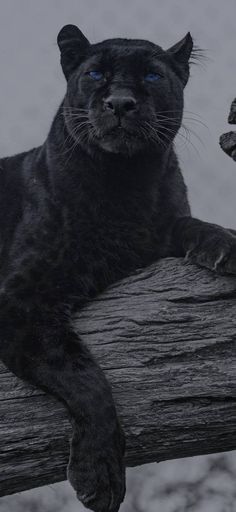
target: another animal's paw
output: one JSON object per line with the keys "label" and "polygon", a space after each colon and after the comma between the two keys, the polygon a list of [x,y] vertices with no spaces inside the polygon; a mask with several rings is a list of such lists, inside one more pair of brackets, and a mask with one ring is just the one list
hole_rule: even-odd
{"label": "another animal's paw", "polygon": [[78,499],[82,502],[84,506],[96,512],[118,512],[120,505],[124,499],[125,491],[125,475],[124,452],[125,445],[124,440],[124,436],[119,425],[117,425],[115,432],[104,437],[104,432],[101,439],[99,431],[93,434],[86,432],[83,436],[79,436],[75,433],[72,439],[70,461],[68,467],[68,479],[73,487],[76,491]]}
{"label": "another animal's paw", "polygon": [[186,260],[215,271],[219,274],[236,274],[236,236],[232,235],[228,230],[221,228],[218,230],[209,232],[208,236],[200,237],[196,245],[193,245],[187,250],[185,258]]}

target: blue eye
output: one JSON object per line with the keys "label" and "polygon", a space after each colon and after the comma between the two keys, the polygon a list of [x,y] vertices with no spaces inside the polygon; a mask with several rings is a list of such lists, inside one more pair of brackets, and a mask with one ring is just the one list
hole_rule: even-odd
{"label": "blue eye", "polygon": [[87,74],[89,74],[89,76],[95,80],[97,80],[97,81],[102,79],[104,75],[103,74],[102,72],[98,71],[91,71]]}
{"label": "blue eye", "polygon": [[155,73],[148,73],[144,78],[145,81],[152,82],[159,80],[162,77],[159,74]]}

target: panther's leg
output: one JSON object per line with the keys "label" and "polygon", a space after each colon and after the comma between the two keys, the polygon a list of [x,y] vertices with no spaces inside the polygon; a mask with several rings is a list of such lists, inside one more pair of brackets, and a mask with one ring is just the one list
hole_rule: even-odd
{"label": "panther's leg", "polygon": [[98,512],[117,511],[124,497],[125,487],[124,448],[124,439],[117,415],[110,387],[102,371],[91,355],[89,351],[70,328],[63,316],[44,310],[45,304],[34,306],[27,301],[17,301],[2,291],[0,302],[0,356],[5,363],[16,375],[33,383],[56,396],[66,404],[73,419],[73,435],[71,443],[71,451],[68,469],[68,478],[75,489],[78,497],[84,505]]}
{"label": "panther's leg", "polygon": [[236,240],[235,233],[218,225],[206,222],[190,217],[183,217],[176,220],[172,229],[172,242],[177,254],[185,256],[187,260],[191,261],[222,274],[236,274]]}

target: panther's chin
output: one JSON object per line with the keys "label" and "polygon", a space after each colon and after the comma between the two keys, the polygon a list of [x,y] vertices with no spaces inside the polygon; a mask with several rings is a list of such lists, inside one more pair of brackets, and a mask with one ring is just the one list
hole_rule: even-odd
{"label": "panther's chin", "polygon": [[96,138],[96,143],[99,147],[107,152],[125,155],[132,155],[138,152],[145,147],[147,141],[146,141],[134,133],[132,133],[119,126],[113,129],[112,129],[101,136]]}
{"label": "panther's chin", "polygon": [[129,140],[104,140],[106,139],[99,141],[99,146],[104,150],[111,153],[121,154],[126,155],[124,154],[130,155],[136,153],[140,150],[140,146],[137,142]]}

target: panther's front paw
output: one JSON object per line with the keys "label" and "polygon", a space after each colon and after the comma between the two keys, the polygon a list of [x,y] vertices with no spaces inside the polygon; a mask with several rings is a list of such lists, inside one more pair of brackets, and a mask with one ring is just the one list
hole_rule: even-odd
{"label": "panther's front paw", "polygon": [[201,238],[200,239],[197,244],[192,246],[187,250],[185,258],[186,260],[207,268],[221,274],[236,274],[236,237],[226,230],[222,228],[214,233],[209,233],[209,236]]}
{"label": "panther's front paw", "polygon": [[76,491],[78,499],[82,502],[84,506],[96,512],[117,512],[124,498],[125,492],[125,476],[124,453],[124,436],[118,424],[116,429],[112,435],[112,439],[109,434],[106,439],[103,434],[101,440],[99,431],[93,434],[86,432],[81,439],[75,432],[72,440],[70,460],[67,473],[69,481]]}

